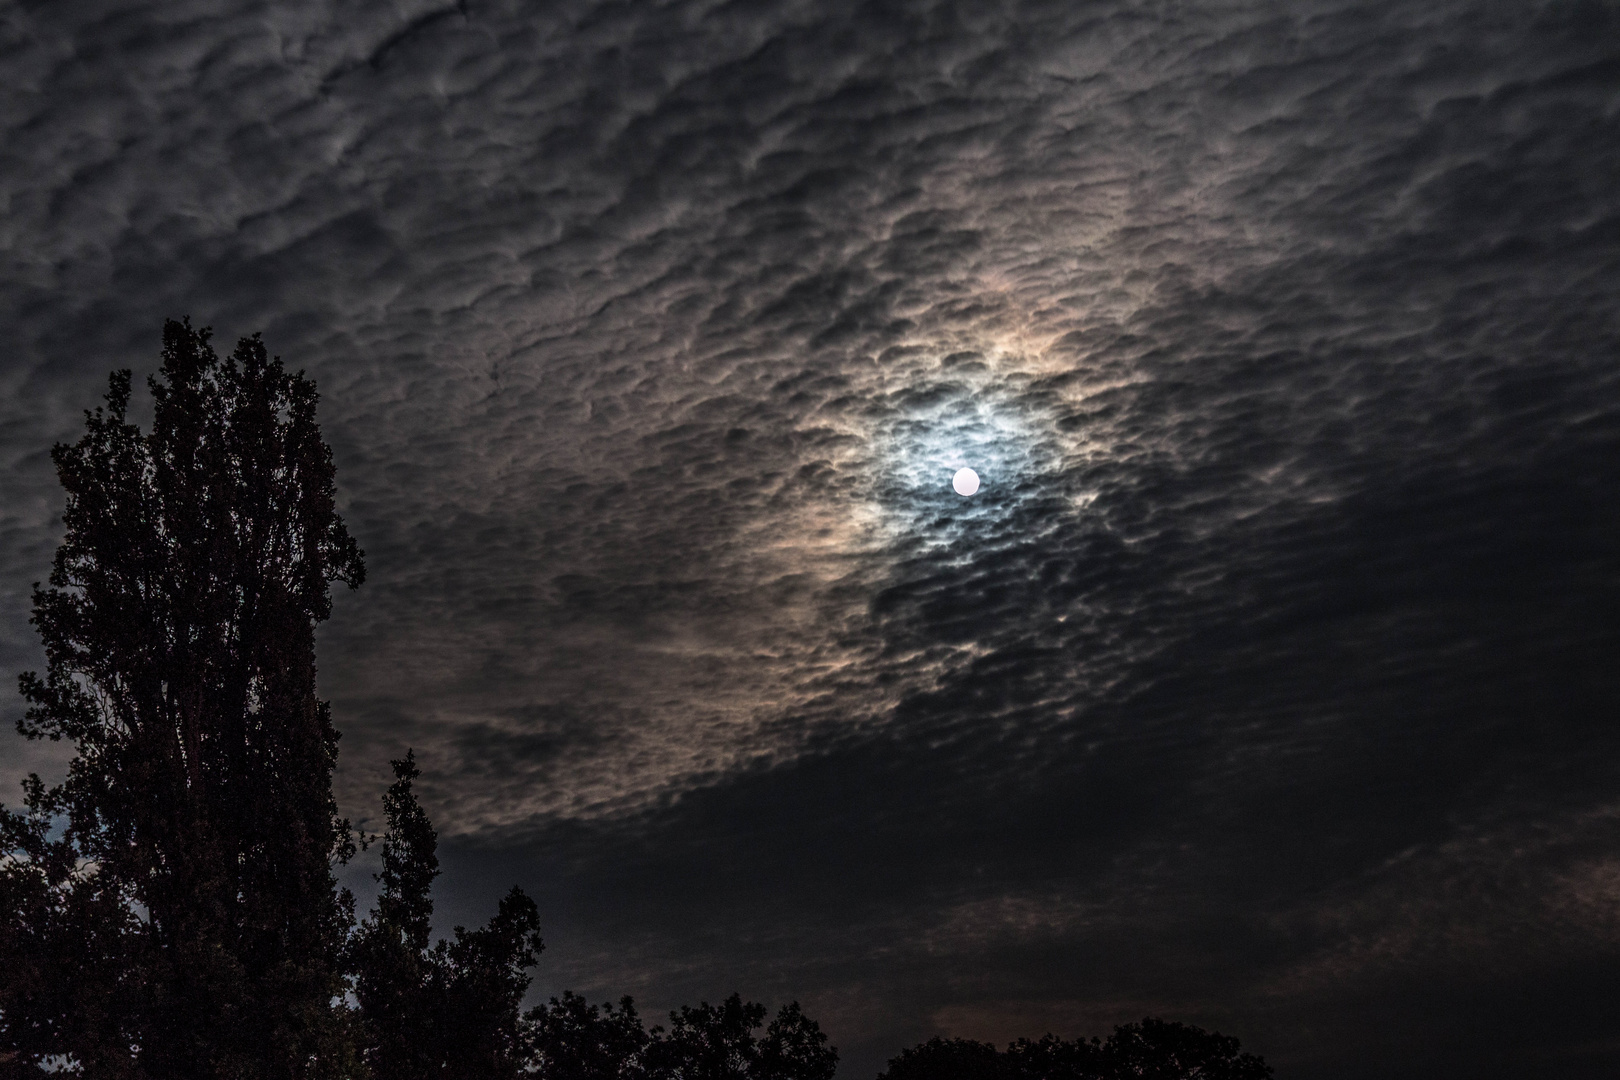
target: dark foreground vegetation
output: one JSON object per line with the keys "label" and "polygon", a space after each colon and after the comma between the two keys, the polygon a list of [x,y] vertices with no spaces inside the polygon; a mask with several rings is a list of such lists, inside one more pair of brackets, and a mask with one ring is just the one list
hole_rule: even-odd
{"label": "dark foreground vegetation", "polygon": [[1241,1052],[1238,1040],[1186,1025],[1151,1018],[1118,1027],[1107,1040],[1064,1040],[1048,1035],[1037,1041],[1021,1039],[999,1053],[992,1044],[963,1039],[936,1038],[907,1050],[891,1060],[878,1080],[1127,1080],[1266,1080],[1273,1072],[1259,1057]]}
{"label": "dark foreground vegetation", "polygon": [[[150,434],[129,423],[130,372],[112,375],[106,406],[86,415],[85,436],[52,452],[67,498],[64,536],[46,588],[34,588],[34,619],[47,655],[46,675],[23,674],[24,736],[69,741],[77,749],[64,782],[50,788],[30,776],[22,810],[0,810],[0,1078],[56,1072],[120,1080],[417,1080],[541,1076],[558,1080],[831,1080],[838,1054],[795,1002],[775,1013],[737,996],[670,1014],[670,1027],[644,1027],[630,998],[598,1007],[571,993],[524,1013],[520,1007],[542,947],[536,904],[515,886],[486,925],[431,941],[431,886],[438,873],[435,831],[412,791],[419,773],[412,753],[394,763],[395,781],[386,793],[379,899],[363,919],[333,873],[358,850],[351,823],[338,817],[330,786],[339,736],[315,688],[314,628],[330,614],[329,586],[363,582],[364,558],[335,510],[332,458],[315,422],[315,386],[270,357],[256,336],[220,359],[203,329],[167,322]],[[1259,1080],[1271,1071],[1227,1038],[1151,1020],[1119,1029],[1106,1043],[1047,1039],[1008,1047],[937,1038],[891,1060],[886,1080],[1087,1080],[1122,1077]]]}

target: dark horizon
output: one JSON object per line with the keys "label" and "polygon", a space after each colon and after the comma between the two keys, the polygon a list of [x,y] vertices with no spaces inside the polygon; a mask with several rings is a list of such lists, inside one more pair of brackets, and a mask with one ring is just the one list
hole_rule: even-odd
{"label": "dark horizon", "polygon": [[[50,445],[74,438],[114,368],[155,371],[163,319],[188,315],[226,347],[250,333],[318,383],[342,511],[371,575],[319,631],[320,687],[344,736],[336,782],[341,811],[375,830],[390,760],[414,746],[443,864],[435,926],[479,925],[514,881],[536,899],[546,942],[532,997],[633,994],[649,1023],[683,1002],[799,1000],[841,1050],[840,1076],[863,1078],[926,1037],[1092,1036],[1152,1014],[1234,1034],[1287,1078],[1609,1076],[1620,1064],[1620,619],[1620,8],[1611,2],[917,3],[368,3],[338,9],[103,0],[0,12],[5,214],[0,519],[0,671],[42,667],[27,599],[62,534]],[[15,807],[19,776],[62,769],[67,747],[0,735],[0,801]],[[374,850],[342,875],[368,904]],[[965,464],[984,484],[970,499],[950,489]]]}

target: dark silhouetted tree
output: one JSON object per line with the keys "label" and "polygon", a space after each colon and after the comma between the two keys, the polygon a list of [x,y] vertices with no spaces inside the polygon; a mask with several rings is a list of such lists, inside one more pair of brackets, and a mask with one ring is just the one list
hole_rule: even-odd
{"label": "dark silhouetted tree", "polygon": [[599,1007],[571,992],[565,992],[561,999],[553,997],[548,1004],[533,1008],[525,1017],[529,1063],[546,1080],[644,1080],[646,1075],[644,1056],[650,1037],[644,1028],[629,996],[622,997],[616,1009],[610,1002]]}
{"label": "dark silhouetted tree", "polygon": [[796,1001],[783,1007],[761,1040],[753,1035],[768,1014],[765,1005],[744,1001],[735,993],[718,1005],[685,1006],[670,1015],[671,1027],[667,1033],[655,1027],[644,1057],[647,1073],[656,1080],[830,1080],[836,1068],[837,1053],[815,1022],[804,1015]]}
{"label": "dark silhouetted tree", "polygon": [[755,1035],[767,1015],[766,1006],[732,995],[718,1005],[701,1004],[670,1013],[671,1029],[643,1030],[630,997],[622,998],[616,1011],[610,1004],[597,1008],[569,992],[532,1011],[525,1017],[531,1065],[545,1080],[832,1080],[838,1056],[815,1021],[806,1017],[796,1001],[783,1007],[760,1039]]}
{"label": "dark silhouetted tree", "polygon": [[1118,1027],[1105,1042],[1061,1039],[1048,1035],[1037,1041],[1019,1040],[1001,1054],[991,1044],[962,1039],[936,1038],[909,1049],[892,1059],[878,1080],[1268,1080],[1273,1072],[1260,1057],[1241,1052],[1238,1040],[1182,1024],[1151,1018]]}
{"label": "dark silhouetted tree", "polygon": [[475,1080],[517,1077],[523,1072],[523,1042],[520,1031],[520,1004],[532,980],[525,971],[535,965],[542,946],[537,905],[516,885],[500,901],[497,912],[483,929],[469,931],[455,926],[453,940],[439,942],[433,953],[433,986],[442,1011],[444,1075]]}
{"label": "dark silhouetted tree", "polygon": [[113,374],[105,408],[88,415],[85,436],[52,452],[67,498],[65,530],[46,589],[35,588],[33,622],[42,637],[49,668],[20,680],[29,708],[19,727],[28,738],[68,739],[77,748],[64,783],[51,789],[31,779],[23,812],[3,816],[0,1039],[20,1063],[65,1053],[97,1077],[334,1077],[352,1069],[342,1012],[331,1004],[344,987],[338,959],[351,912],[336,887],[329,860],[351,849],[330,792],[338,736],[315,690],[314,630],[329,615],[331,582],[361,583],[363,559],[334,508],[332,460],[317,425],[315,385],[270,357],[257,337],[242,340],[227,359],[216,357],[206,330],[166,323],[161,374],[149,382],[156,408],[150,435],[127,421],[130,373]]}
{"label": "dark silhouetted tree", "polygon": [[784,1006],[769,1026],[759,1045],[759,1068],[756,1076],[763,1080],[831,1080],[836,1070],[838,1055],[817,1023],[803,1013],[798,1002],[794,1001]]}
{"label": "dark silhouetted tree", "polygon": [[1064,1040],[1049,1034],[1038,1040],[1021,1039],[1009,1045],[1003,1059],[1006,1080],[1092,1080],[1104,1073],[1103,1051],[1096,1038],[1089,1042],[1082,1039]]}
{"label": "dark silhouetted tree", "polygon": [[537,907],[515,886],[485,928],[472,931],[456,926],[453,940],[442,940],[430,948],[431,885],[438,873],[435,831],[413,792],[413,781],[421,774],[411,753],[392,763],[396,779],[383,800],[388,827],[382,842],[381,888],[375,909],[354,934],[348,951],[362,1028],[362,1055],[377,1080],[415,1080],[431,1076],[474,1079],[516,1077],[521,1073],[527,1050],[519,1015],[520,1003],[531,981],[526,973],[542,951]]}
{"label": "dark silhouetted tree", "polygon": [[1141,1022],[1121,1026],[1101,1045],[1106,1080],[1265,1080],[1273,1075],[1271,1068],[1258,1056],[1241,1052],[1239,1039],[1205,1031],[1197,1027],[1148,1017]]}
{"label": "dark silhouetted tree", "polygon": [[882,1076],[888,1080],[1002,1080],[1004,1063],[1000,1054],[992,1044],[959,1038],[948,1039],[936,1036],[926,1042],[907,1049],[891,1060]]}
{"label": "dark silhouetted tree", "polygon": [[412,792],[413,781],[421,774],[410,751],[404,759],[391,762],[396,779],[383,797],[387,828],[382,843],[382,871],[376,876],[381,886],[374,913],[360,925],[350,945],[350,965],[356,976],[354,990],[363,1018],[362,1050],[367,1064],[378,1078],[412,1078],[438,1075],[434,1052],[436,1029],[441,1020],[430,999],[431,884],[439,873],[436,852],[436,833]]}
{"label": "dark silhouetted tree", "polygon": [[753,1032],[764,1022],[767,1010],[763,1004],[743,1001],[736,993],[714,1007],[703,1001],[696,1007],[685,1006],[670,1014],[671,1027],[666,1035],[655,1029],[655,1037],[647,1052],[649,1071],[661,1080],[737,1080],[758,1075],[760,1060],[758,1044]]}

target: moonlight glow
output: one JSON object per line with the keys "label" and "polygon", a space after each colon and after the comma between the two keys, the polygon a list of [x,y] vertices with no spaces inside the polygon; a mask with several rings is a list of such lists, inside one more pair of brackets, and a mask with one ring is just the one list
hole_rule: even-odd
{"label": "moonlight glow", "polygon": [[958,470],[953,477],[952,485],[957,494],[965,497],[974,495],[979,488],[979,478],[975,471],[970,468],[965,467]]}

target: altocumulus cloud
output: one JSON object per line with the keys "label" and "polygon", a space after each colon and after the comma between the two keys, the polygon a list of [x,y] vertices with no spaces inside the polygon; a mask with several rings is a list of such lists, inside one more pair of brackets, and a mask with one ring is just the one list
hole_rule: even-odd
{"label": "altocumulus cloud", "polygon": [[[1295,1076],[1522,1075],[1554,1059],[1567,1077],[1613,1069],[1617,947],[1616,512],[1620,452],[1620,12],[1610,3],[456,4],[79,3],[0,11],[4,367],[0,654],[12,669],[36,665],[25,586],[46,573],[60,506],[45,448],[72,433],[110,366],[151,367],[161,317],[186,312],[228,338],[253,330],[319,381],[350,526],[368,551],[372,578],[322,633],[322,677],[345,733],[341,799],[370,814],[389,757],[417,747],[450,863],[448,910],[516,875],[538,891],[552,924],[543,987],[639,992],[653,1005],[731,990],[804,999],[844,1047],[852,1074],[935,1029],[988,1038],[1090,1030],[1154,1010],[1233,1029]],[[13,742],[7,775],[53,759]],[[962,464],[984,479],[972,500],[948,486]]]}

